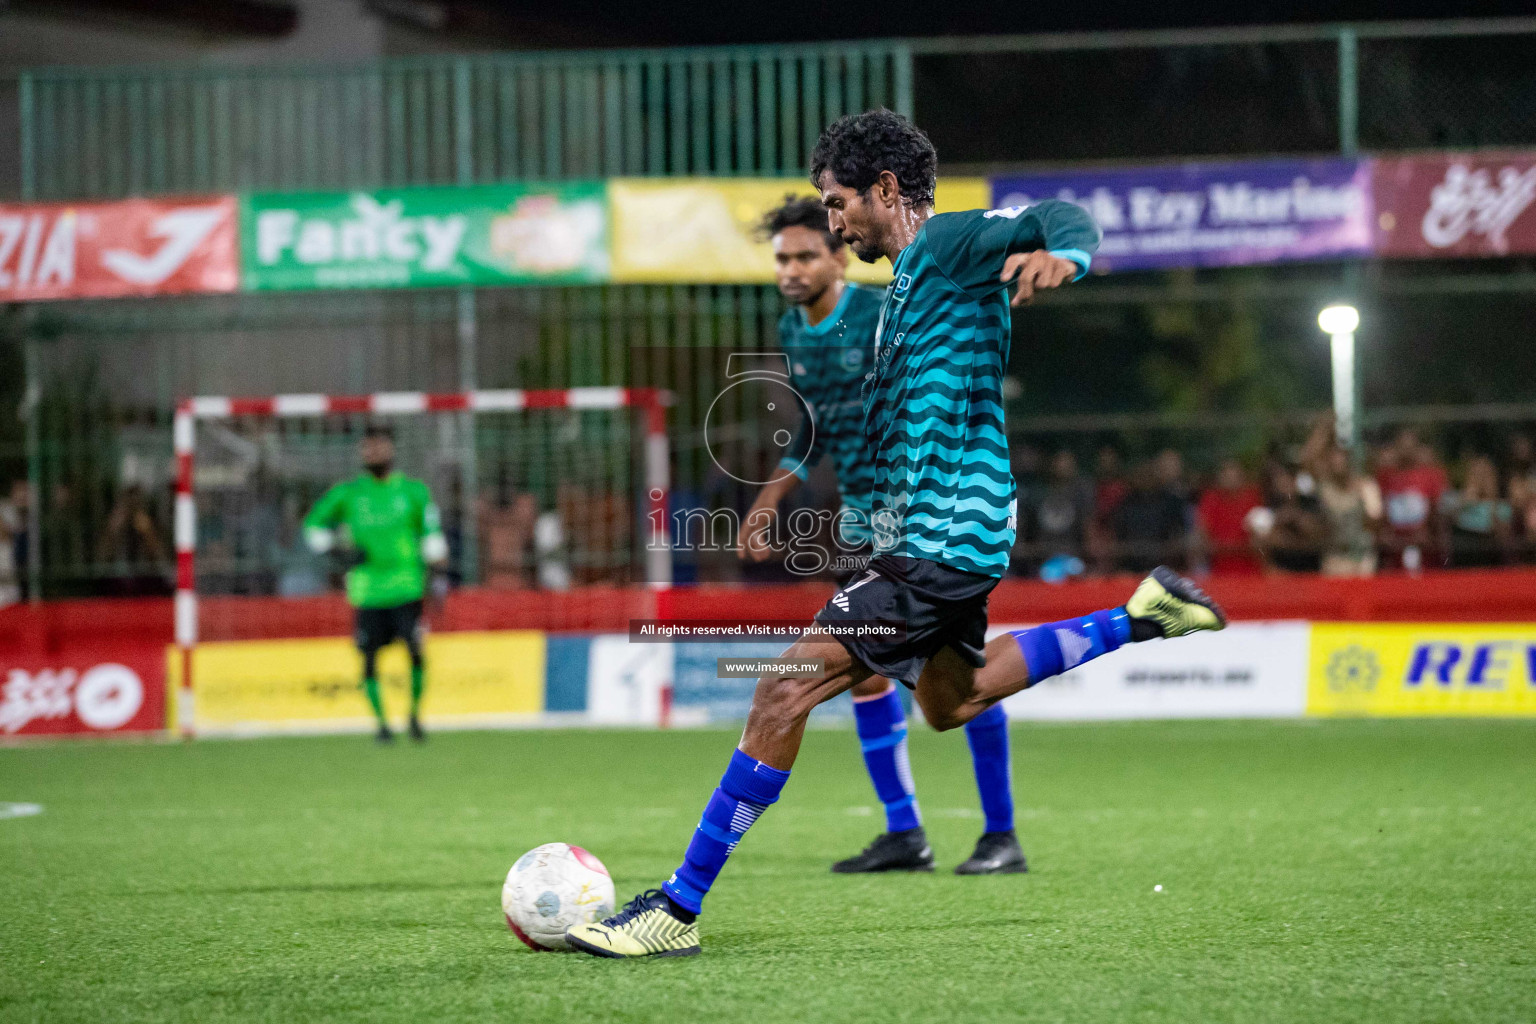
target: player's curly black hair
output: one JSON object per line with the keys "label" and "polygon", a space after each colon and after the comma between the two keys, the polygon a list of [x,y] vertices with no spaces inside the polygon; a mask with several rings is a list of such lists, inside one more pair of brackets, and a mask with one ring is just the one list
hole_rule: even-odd
{"label": "player's curly black hair", "polygon": [[830,170],[838,183],[864,194],[877,180],[880,172],[889,170],[896,176],[904,203],[915,206],[933,204],[936,178],[936,151],[927,135],[907,118],[883,108],[840,118],[823,131],[811,156],[810,179],[817,186],[824,171]]}
{"label": "player's curly black hair", "polygon": [[826,209],[818,198],[801,196],[790,193],[785,196],[782,204],[766,213],[759,224],[759,235],[766,240],[789,227],[803,227],[822,233],[830,252],[836,253],[843,245],[843,240],[830,230]]}

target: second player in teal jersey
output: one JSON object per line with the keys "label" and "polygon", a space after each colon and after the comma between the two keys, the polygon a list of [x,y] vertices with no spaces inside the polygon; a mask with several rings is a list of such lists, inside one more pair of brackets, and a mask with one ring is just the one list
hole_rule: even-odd
{"label": "second player in teal jersey", "polygon": [[1099,230],[1083,209],[1054,199],[1028,207],[934,215],[937,155],[927,136],[900,114],[879,110],[841,118],[824,131],[812,155],[810,171],[834,232],[865,261],[891,260],[895,276],[882,301],[863,430],[876,455],[873,500],[874,555],[865,571],[832,597],[805,634],[786,651],[783,670],[759,678],[746,728],[673,876],[602,922],[572,928],[566,936],[573,949],[614,958],[691,955],[700,951],[697,921],[705,897],[746,832],[783,793],[813,707],[875,676],[894,678],[911,687],[928,723],[941,730],[961,727],[1011,694],[1131,643],[1224,627],[1222,611],[1196,585],[1159,566],[1122,605],[986,639],[988,597],[1001,576],[1014,538],[1014,482],[1008,469],[1001,389],[1010,354],[1010,286],[1016,305],[1083,275],[1098,244]]}
{"label": "second player in teal jersey", "polygon": [[[827,454],[835,467],[842,507],[833,524],[839,560],[861,551],[857,569],[867,560],[876,456],[865,440],[863,389],[874,355],[874,339],[883,293],[846,282],[847,254],[841,239],[830,231],[825,209],[817,198],[791,198],[768,214],[761,228],[773,247],[778,288],[792,306],[779,321],[780,342],[789,358],[793,386],[804,400],[805,419],[778,468],[779,476],[764,487],[744,520],[739,555],[760,562],[773,552],[767,537],[779,504]],[[854,718],[866,768],[886,816],[886,830],[862,853],[833,864],[833,872],[932,871],[935,858],[924,830],[907,749],[907,717],[901,697],[891,679],[874,675],[852,687]],[[1000,704],[965,725],[986,826],[972,856],[954,870],[960,874],[1019,873],[1027,867],[1015,833],[1007,718]],[[857,572],[839,573],[845,583]]]}

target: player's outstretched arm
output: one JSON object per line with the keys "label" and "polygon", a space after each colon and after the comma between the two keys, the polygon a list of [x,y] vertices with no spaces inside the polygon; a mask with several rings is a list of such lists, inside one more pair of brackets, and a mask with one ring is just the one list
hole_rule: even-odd
{"label": "player's outstretched arm", "polygon": [[337,484],[328,489],[303,520],[302,530],[305,543],[314,553],[322,555],[329,553],[335,546],[336,540],[334,529],[341,518],[345,500],[345,484]]}
{"label": "player's outstretched arm", "polygon": [[936,262],[955,285],[975,295],[993,291],[1001,284],[1018,284],[1013,304],[1027,303],[1039,289],[1055,287],[1085,275],[1100,241],[1100,231],[1086,209],[1054,198],[1030,206],[937,215],[925,227]]}
{"label": "player's outstretched arm", "polygon": [[1058,287],[1076,278],[1080,272],[1080,266],[1072,260],[1054,255],[1042,249],[1033,252],[1012,254],[1006,259],[999,278],[1004,285],[1014,284],[1014,291],[1009,305],[1017,307],[1029,304],[1037,291]]}
{"label": "player's outstretched arm", "polygon": [[1005,284],[1015,284],[1011,305],[1018,306],[1030,303],[1037,291],[1061,286],[1086,274],[1100,240],[1100,231],[1088,212],[1074,203],[1051,199],[1026,207],[1013,219],[1014,233],[999,279]]}

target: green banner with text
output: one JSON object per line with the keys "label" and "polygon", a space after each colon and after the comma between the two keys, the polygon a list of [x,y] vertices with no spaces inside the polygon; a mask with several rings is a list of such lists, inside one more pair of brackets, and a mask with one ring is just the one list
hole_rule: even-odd
{"label": "green banner with text", "polygon": [[242,286],[246,291],[597,282],[609,279],[609,254],[606,183],[595,181],[314,193],[255,193],[241,200]]}

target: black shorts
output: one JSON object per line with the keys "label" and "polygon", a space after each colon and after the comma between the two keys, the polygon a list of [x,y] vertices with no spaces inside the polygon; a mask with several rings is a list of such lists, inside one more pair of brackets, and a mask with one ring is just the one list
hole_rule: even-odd
{"label": "black shorts", "polygon": [[404,641],[410,646],[420,648],[423,600],[416,600],[402,605],[384,608],[357,608],[355,615],[355,643],[359,650],[365,653],[374,653],[398,639]]}
{"label": "black shorts", "polygon": [[983,667],[988,598],[999,579],[950,568],[930,560],[881,554],[871,560],[866,571],[839,590],[814,618],[823,625],[875,623],[898,626],[900,632],[891,639],[842,634],[837,637],[855,658],[876,674],[901,681],[913,689],[928,660],[948,645],[973,666]]}

